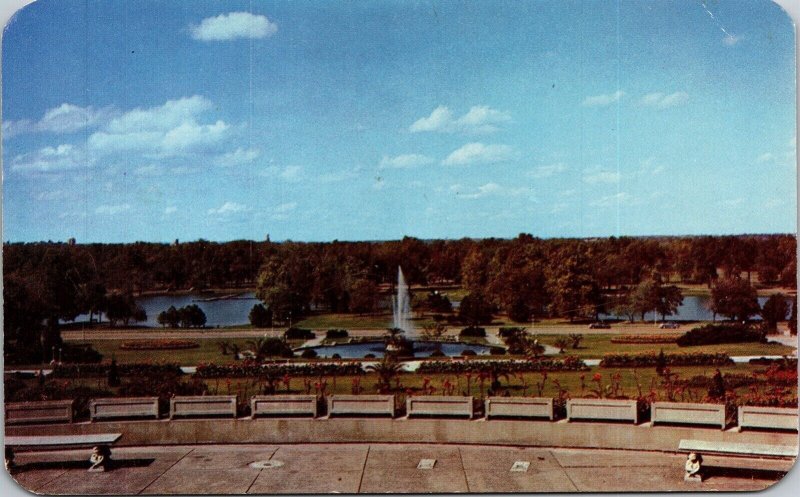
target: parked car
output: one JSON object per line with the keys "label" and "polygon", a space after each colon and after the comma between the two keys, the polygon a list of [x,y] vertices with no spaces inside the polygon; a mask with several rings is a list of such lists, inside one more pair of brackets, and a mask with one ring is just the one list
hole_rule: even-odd
{"label": "parked car", "polygon": [[594,322],[596,323],[592,323],[589,325],[589,329],[610,329],[611,325],[605,322]]}
{"label": "parked car", "polygon": [[663,322],[659,327],[659,328],[664,329],[676,329],[680,327],[680,324],[679,324],[675,322]]}

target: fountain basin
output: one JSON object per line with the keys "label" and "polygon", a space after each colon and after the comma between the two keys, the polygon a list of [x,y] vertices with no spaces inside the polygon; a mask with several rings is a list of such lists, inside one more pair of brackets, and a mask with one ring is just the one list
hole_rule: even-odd
{"label": "fountain basin", "polygon": [[[381,358],[385,355],[386,345],[381,341],[332,345],[301,348],[295,352],[301,352],[309,348],[315,351],[318,358],[331,358],[336,354],[343,359],[363,359],[366,355],[371,354],[376,358]],[[446,357],[460,357],[465,350],[472,350],[477,355],[489,355],[492,347],[485,345],[472,344],[461,342],[446,342],[412,341],[414,358],[429,357],[438,347]]]}

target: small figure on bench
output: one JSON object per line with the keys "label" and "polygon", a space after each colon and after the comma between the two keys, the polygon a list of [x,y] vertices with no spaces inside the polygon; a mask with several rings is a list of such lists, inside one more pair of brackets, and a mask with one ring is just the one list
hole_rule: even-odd
{"label": "small figure on bench", "polygon": [[102,472],[110,469],[111,461],[111,453],[110,448],[106,445],[99,445],[94,447],[93,446],[92,454],[89,460],[92,465],[88,471],[93,472]]}
{"label": "small figure on bench", "polygon": [[691,451],[688,456],[685,465],[685,473],[684,480],[690,482],[702,482],[701,468],[702,460],[702,455]]}

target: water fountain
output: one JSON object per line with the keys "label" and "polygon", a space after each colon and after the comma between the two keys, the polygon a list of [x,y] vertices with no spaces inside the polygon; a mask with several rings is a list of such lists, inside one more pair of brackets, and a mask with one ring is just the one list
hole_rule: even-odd
{"label": "water fountain", "polygon": [[398,266],[398,279],[397,283],[396,294],[393,298],[393,327],[397,329],[403,330],[406,338],[411,339],[417,338],[415,329],[411,319],[411,309],[410,304],[411,298],[408,285],[405,280],[402,268]]}

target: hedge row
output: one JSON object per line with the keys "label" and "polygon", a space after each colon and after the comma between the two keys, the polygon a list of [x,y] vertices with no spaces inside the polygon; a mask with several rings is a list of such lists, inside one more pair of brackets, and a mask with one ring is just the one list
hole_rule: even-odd
{"label": "hedge row", "polygon": [[[66,364],[56,365],[53,370],[52,377],[57,378],[71,378],[93,376],[106,376],[111,368],[110,363],[75,364]],[[171,374],[182,374],[179,364],[168,364],[129,363],[129,364],[116,364],[118,376],[127,376],[164,375]]]}
{"label": "hedge row", "polygon": [[[665,366],[721,366],[728,365],[733,363],[732,359],[726,354],[722,353],[680,353],[676,354],[664,354]],[[658,355],[654,352],[639,354],[605,354],[600,363],[600,367],[610,368],[611,367],[655,367],[658,363]]]}
{"label": "hedge row", "polygon": [[668,344],[675,343],[679,336],[666,334],[664,335],[619,335],[621,336],[611,338],[611,343],[618,344]]}
{"label": "hedge row", "polygon": [[759,342],[766,341],[764,332],[756,330],[746,326],[738,324],[709,324],[704,326],[693,329],[678,338],[677,343],[680,347],[691,346],[732,343]]}
{"label": "hedge row", "polygon": [[364,372],[360,363],[348,363],[344,364],[306,364],[302,365],[270,364],[260,365],[256,364],[228,365],[202,364],[197,367],[194,377],[201,378],[221,378],[226,377],[237,378],[271,376],[281,376],[288,375],[293,377],[300,376],[356,375]]}
{"label": "hedge row", "polygon": [[200,343],[183,340],[143,340],[139,341],[125,342],[120,346],[121,349],[128,350],[179,350],[196,348],[200,347]]}
{"label": "hedge row", "polygon": [[448,374],[477,373],[494,369],[497,373],[514,373],[548,371],[578,371],[588,369],[582,360],[574,356],[567,356],[562,359],[554,359],[544,358],[532,361],[485,361],[481,360],[459,361],[422,361],[417,371],[422,374]]}

